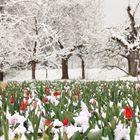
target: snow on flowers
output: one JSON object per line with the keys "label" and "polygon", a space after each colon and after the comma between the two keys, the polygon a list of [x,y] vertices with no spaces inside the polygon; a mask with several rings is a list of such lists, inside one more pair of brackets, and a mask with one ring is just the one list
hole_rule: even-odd
{"label": "snow on flowers", "polygon": [[50,139],[54,140],[63,139],[67,139],[71,140],[75,138],[86,139],[90,140],[97,139],[97,137],[101,139],[113,139],[117,140],[124,139],[140,138],[140,129],[139,125],[140,119],[139,117],[140,111],[139,112],[140,105],[139,101],[140,97],[140,92],[139,83],[131,82],[124,82],[120,81],[112,82],[73,82],[75,81],[68,82],[64,82],[58,81],[54,82],[36,81],[34,83],[24,82],[25,83],[11,82],[7,82],[1,83],[0,90],[0,121],[3,123],[0,127],[0,139],[18,139],[25,140],[30,138],[33,139]]}

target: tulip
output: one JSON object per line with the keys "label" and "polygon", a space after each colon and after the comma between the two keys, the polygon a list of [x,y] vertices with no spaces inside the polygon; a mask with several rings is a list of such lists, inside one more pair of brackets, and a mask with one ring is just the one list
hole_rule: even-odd
{"label": "tulip", "polygon": [[1,85],[2,89],[5,89],[6,85],[6,82],[4,81],[0,83],[2,84]]}
{"label": "tulip", "polygon": [[80,83],[76,83],[76,86],[80,86]]}
{"label": "tulip", "polygon": [[26,94],[26,99],[29,99],[30,95],[30,92],[28,90]]}
{"label": "tulip", "polygon": [[12,96],[10,99],[10,104],[13,105],[14,103],[14,98]]}
{"label": "tulip", "polygon": [[96,101],[94,101],[90,103],[91,105],[96,106]]}
{"label": "tulip", "polygon": [[50,126],[52,122],[51,121],[50,119],[46,119],[45,121],[45,125],[48,126]]}
{"label": "tulip", "polygon": [[68,117],[66,117],[63,121],[63,125],[66,126],[68,125]]}
{"label": "tulip", "polygon": [[51,91],[50,90],[47,86],[45,89],[45,93],[47,94]]}
{"label": "tulip", "polygon": [[125,116],[127,119],[131,119],[133,116],[133,114],[130,107],[128,106],[126,106],[125,109]]}
{"label": "tulip", "polygon": [[79,98],[78,95],[76,95],[73,97],[75,102],[77,102]]}
{"label": "tulip", "polygon": [[3,90],[2,88],[1,95],[4,96],[5,90],[4,92],[4,88]]}
{"label": "tulip", "polygon": [[21,105],[21,110],[24,111],[25,111],[26,107],[24,100],[22,100]]}
{"label": "tulip", "polygon": [[56,91],[52,94],[55,96],[59,96],[61,94],[57,91]]}
{"label": "tulip", "polygon": [[76,90],[76,94],[79,95],[80,94],[80,90]]}
{"label": "tulip", "polygon": [[48,98],[46,97],[44,97],[43,101],[46,102],[48,102]]}
{"label": "tulip", "polygon": [[25,101],[25,105],[27,108],[28,104],[28,100]]}

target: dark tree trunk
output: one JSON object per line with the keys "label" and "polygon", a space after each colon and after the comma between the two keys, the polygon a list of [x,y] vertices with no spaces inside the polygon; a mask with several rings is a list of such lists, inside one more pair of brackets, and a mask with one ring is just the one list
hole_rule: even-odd
{"label": "dark tree trunk", "polygon": [[128,71],[129,75],[136,77],[138,75],[137,64],[135,60],[138,60],[139,59],[139,55],[138,51],[131,51],[128,57]]}
{"label": "dark tree trunk", "polygon": [[82,69],[82,79],[85,79],[85,64],[83,59],[81,59]]}
{"label": "dark tree trunk", "polygon": [[[32,79],[36,79],[35,70],[36,72],[36,64],[37,62],[33,60],[32,62],[31,60],[32,74]],[[38,35],[38,22],[35,16],[34,19],[35,24],[34,22],[35,26],[34,30],[36,35]],[[37,49],[37,41],[35,41],[33,51],[33,56],[35,56]]]}
{"label": "dark tree trunk", "polygon": [[62,79],[69,79],[68,72],[68,58],[62,58]]}
{"label": "dark tree trunk", "polygon": [[4,72],[0,71],[0,81],[3,81],[4,77]]}
{"label": "dark tree trunk", "polygon": [[35,73],[36,69],[36,62],[34,61],[31,62],[32,72],[32,79],[36,79]]}
{"label": "dark tree trunk", "polygon": [[48,69],[46,69],[46,80],[48,77]]}
{"label": "dark tree trunk", "polygon": [[[128,71],[129,75],[136,77],[138,75],[137,62],[134,60],[139,60],[139,51],[132,51],[134,50],[130,51],[129,55],[128,56]],[[137,30],[135,26],[136,24],[135,19],[134,15],[135,17],[134,13],[131,13],[131,8],[132,7],[128,6],[127,11],[130,19],[131,25],[130,23],[131,27],[131,34],[130,32],[131,38],[129,36],[128,41],[129,41],[133,43],[135,42],[135,39],[137,35]]]}

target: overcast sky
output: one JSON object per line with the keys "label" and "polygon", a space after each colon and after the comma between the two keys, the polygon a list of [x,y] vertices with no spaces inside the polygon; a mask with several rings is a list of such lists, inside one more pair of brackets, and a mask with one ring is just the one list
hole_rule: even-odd
{"label": "overcast sky", "polygon": [[[134,8],[140,0],[105,0],[105,13],[104,11],[105,17],[105,25],[108,26],[115,26],[119,25],[117,26],[124,24],[122,25],[126,24],[127,20],[128,22],[128,18],[127,14],[126,9],[129,3],[132,7],[133,10]],[[140,14],[140,5],[139,8],[137,12],[137,16],[139,12]],[[140,15],[139,16],[140,18]]]}

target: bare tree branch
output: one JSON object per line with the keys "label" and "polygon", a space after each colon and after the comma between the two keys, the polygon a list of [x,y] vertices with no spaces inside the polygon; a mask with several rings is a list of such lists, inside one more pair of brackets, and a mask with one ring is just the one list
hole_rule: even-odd
{"label": "bare tree branch", "polygon": [[133,15],[134,18],[135,16],[135,14],[140,4],[140,1],[139,1],[135,8]]}
{"label": "bare tree branch", "polygon": [[128,75],[129,75],[129,73],[123,69],[118,66],[114,65],[107,65],[102,68],[108,68],[109,67],[113,69],[113,68],[117,68],[122,71]]}
{"label": "bare tree branch", "polygon": [[59,39],[58,41],[60,48],[60,49],[64,49],[64,47]]}
{"label": "bare tree branch", "polygon": [[125,55],[121,54],[119,55],[122,56],[122,57],[127,59],[129,58]]}

